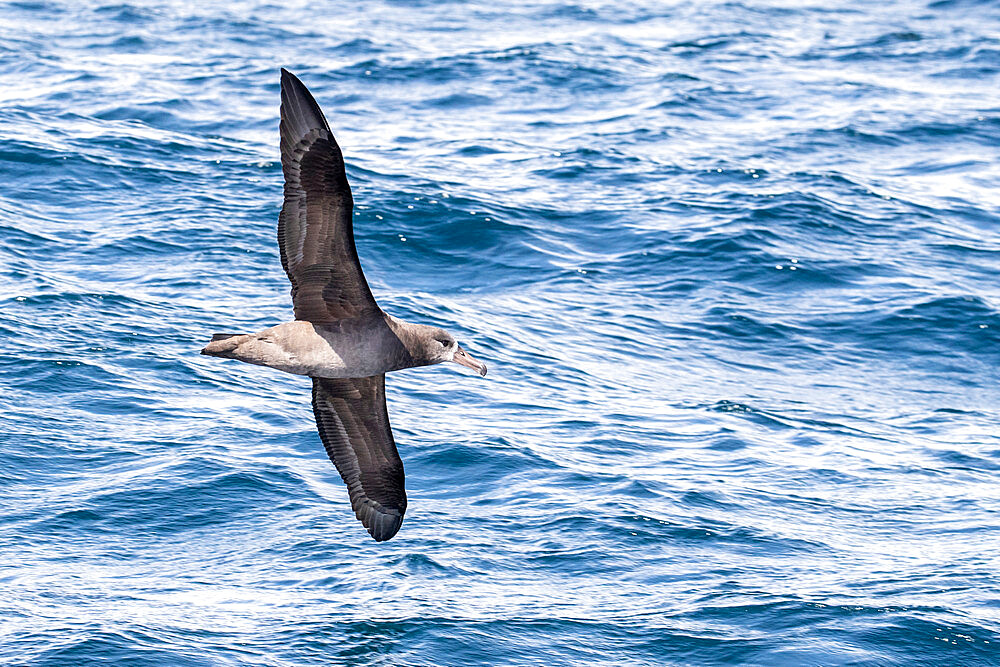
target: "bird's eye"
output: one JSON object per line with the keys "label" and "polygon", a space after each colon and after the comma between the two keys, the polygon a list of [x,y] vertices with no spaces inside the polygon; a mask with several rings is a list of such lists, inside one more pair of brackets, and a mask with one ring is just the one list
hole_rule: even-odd
{"label": "bird's eye", "polygon": [[446,348],[450,346],[450,342],[448,340],[442,339],[436,339],[442,346]]}

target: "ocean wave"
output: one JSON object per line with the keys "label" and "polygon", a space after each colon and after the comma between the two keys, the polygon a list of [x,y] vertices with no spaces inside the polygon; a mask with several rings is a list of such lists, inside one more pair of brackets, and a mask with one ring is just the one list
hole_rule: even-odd
{"label": "ocean wave", "polygon": [[[394,0],[322,13],[306,4],[196,7],[167,0],[151,4],[10,2],[0,29],[0,169],[0,339],[0,500],[0,661],[11,664],[790,664],[999,664],[1000,616],[993,601],[999,447],[996,375],[998,361],[997,94],[985,83],[999,66],[990,4],[957,0],[823,7],[722,3],[444,5]],[[299,73],[320,100],[344,153],[356,203],[353,220],[360,259],[380,305],[399,317],[444,326],[491,369],[485,380],[438,366],[388,377],[388,411],[406,470],[409,505],[400,535],[376,545],[356,523],[344,486],[315,434],[308,379],[199,355],[212,333],[256,331],[293,317],[274,235],[283,182],[277,147],[278,67]]]}

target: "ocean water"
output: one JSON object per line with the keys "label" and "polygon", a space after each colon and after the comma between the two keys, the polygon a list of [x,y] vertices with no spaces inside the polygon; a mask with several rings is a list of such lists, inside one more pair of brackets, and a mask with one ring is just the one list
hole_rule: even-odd
{"label": "ocean water", "polygon": [[[0,659],[3,665],[1000,665],[1000,11],[995,3],[966,0],[865,2],[615,2],[589,1],[294,3],[81,2],[25,0],[0,4]],[[389,412],[406,470],[410,505],[400,534],[377,545],[356,520],[314,428],[308,379],[197,354],[213,332],[255,331],[292,317],[274,235],[281,194],[277,123],[280,66],[297,73],[318,97],[345,152],[356,201],[355,229],[361,261],[381,306],[400,317],[445,326],[491,368],[485,379],[450,364],[389,375]]]}

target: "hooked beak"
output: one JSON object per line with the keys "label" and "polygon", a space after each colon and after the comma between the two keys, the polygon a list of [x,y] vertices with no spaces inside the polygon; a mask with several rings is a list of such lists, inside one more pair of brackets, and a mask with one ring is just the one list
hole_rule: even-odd
{"label": "hooked beak", "polygon": [[456,363],[470,368],[476,371],[482,376],[486,376],[487,372],[487,368],[485,364],[476,360],[472,357],[460,347],[458,347],[452,360]]}

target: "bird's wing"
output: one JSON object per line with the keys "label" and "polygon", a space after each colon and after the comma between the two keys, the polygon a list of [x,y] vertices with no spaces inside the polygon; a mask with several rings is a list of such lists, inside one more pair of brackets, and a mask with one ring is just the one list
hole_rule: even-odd
{"label": "bird's wing", "polygon": [[280,150],[285,183],[283,208],[279,216],[278,241],[282,264],[292,284],[292,299],[296,319],[322,324],[377,311],[378,307],[363,274],[355,247],[352,221],[353,199],[346,175],[342,153],[317,103],[304,85],[291,72],[281,69]]}
{"label": "bird's wing", "polygon": [[327,452],[347,485],[351,503],[357,517],[376,541],[388,540],[400,529],[407,503],[404,487],[404,470],[390,428],[385,399],[385,375],[342,379],[313,378],[313,408],[319,432]]}

